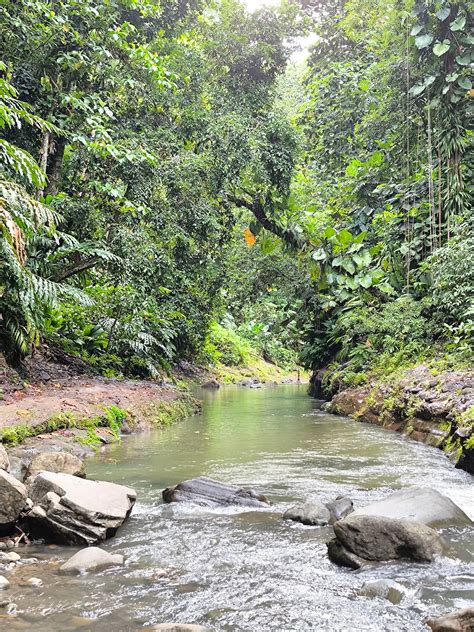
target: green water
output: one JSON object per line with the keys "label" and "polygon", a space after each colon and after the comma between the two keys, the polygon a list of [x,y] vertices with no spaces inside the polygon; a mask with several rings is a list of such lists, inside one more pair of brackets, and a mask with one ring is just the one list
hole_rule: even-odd
{"label": "green water", "polygon": [[[203,413],[162,431],[131,436],[88,462],[88,477],[128,484],[138,491],[138,500],[130,520],[104,548],[125,554],[127,566],[84,577],[61,577],[54,571],[45,572],[45,588],[14,597],[20,609],[16,623],[35,630],[57,632],[65,630],[130,631],[165,622],[198,623],[216,631],[346,631],[401,632],[425,630],[424,617],[472,604],[474,539],[471,529],[455,529],[442,533],[450,547],[449,555],[430,564],[386,563],[358,572],[338,568],[328,561],[325,544],[332,534],[331,528],[315,528],[281,521],[281,515],[293,502],[317,494],[327,501],[341,494],[350,495],[357,507],[408,485],[427,485],[446,493],[469,513],[473,513],[472,476],[454,468],[440,451],[412,442],[383,429],[320,412],[301,386],[282,386],[257,390],[234,387],[203,393]],[[249,512],[234,508],[205,509],[186,504],[162,505],[161,489],[200,474],[250,487],[268,496],[273,504],[269,509]],[[394,579],[404,586],[405,596],[400,604],[358,596],[358,591],[365,581],[382,577]],[[48,559],[66,560],[72,554],[70,549],[39,550]],[[168,569],[168,577],[160,577],[159,569]]]}

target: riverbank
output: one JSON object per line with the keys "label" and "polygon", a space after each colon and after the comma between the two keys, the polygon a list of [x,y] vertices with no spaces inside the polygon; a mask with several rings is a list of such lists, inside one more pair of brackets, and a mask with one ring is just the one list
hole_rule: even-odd
{"label": "riverbank", "polygon": [[206,369],[183,361],[171,373],[156,381],[107,378],[93,374],[90,367],[83,362],[68,356],[62,363],[39,353],[26,359],[20,373],[7,366],[0,354],[0,442],[7,448],[14,473],[22,479],[31,459],[39,453],[65,451],[81,458],[92,455],[104,446],[120,440],[121,435],[162,427],[183,419],[199,410],[200,404],[190,393],[190,388],[212,381],[213,385],[228,384],[239,382],[250,385],[265,383],[290,383],[306,379],[307,375],[292,371],[287,371],[256,357],[247,367],[229,367],[222,365]]}
{"label": "riverbank", "polygon": [[[446,371],[437,371],[421,364],[389,379],[369,380],[367,384],[342,389],[334,394],[327,407],[329,412],[349,416],[357,420],[382,426],[387,429],[393,430],[422,443],[442,449],[456,466],[474,475],[474,373],[469,369]],[[313,378],[313,391],[324,388],[324,382],[328,383],[328,375]]]}

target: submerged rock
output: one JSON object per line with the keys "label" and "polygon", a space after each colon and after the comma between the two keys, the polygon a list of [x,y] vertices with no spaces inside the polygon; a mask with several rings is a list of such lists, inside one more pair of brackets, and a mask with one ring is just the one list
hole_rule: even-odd
{"label": "submerged rock", "polygon": [[39,454],[32,459],[27,471],[27,476],[33,476],[42,471],[46,471],[69,474],[75,476],[85,478],[85,471],[83,461],[74,455],[64,451],[62,452],[44,452]]}
{"label": "submerged rock", "polygon": [[446,526],[471,524],[471,520],[452,500],[435,490],[430,488],[414,487],[398,491],[385,498],[353,512],[352,516],[363,516],[367,515],[414,521],[430,526]]}
{"label": "submerged rock", "polygon": [[400,584],[390,579],[380,579],[365,582],[359,591],[360,595],[373,598],[378,597],[386,599],[392,603],[397,604],[401,602],[404,596],[404,587]]}
{"label": "submerged rock", "polygon": [[331,518],[331,513],[325,504],[318,498],[315,497],[305,501],[304,503],[293,506],[284,513],[283,519],[300,522],[305,525],[322,526],[327,525]]}
{"label": "submerged rock", "polygon": [[472,632],[474,629],[474,607],[467,607],[442,616],[437,618],[432,618],[425,621],[426,625],[431,628],[432,632]]}
{"label": "submerged rock", "polygon": [[199,477],[180,483],[173,487],[167,488],[162,492],[163,500],[168,503],[175,502],[191,502],[202,506],[229,505],[237,505],[253,507],[262,507],[270,504],[267,499],[253,490],[240,488],[236,486],[223,483],[219,481],[206,477]]}
{"label": "submerged rock", "polygon": [[90,546],[113,536],[129,515],[136,500],[136,492],[131,488],[107,482],[86,480],[68,474],[48,472],[41,472],[33,478],[29,488],[29,493],[34,505],[25,519],[24,527],[34,537],[40,537],[52,542]]}
{"label": "submerged rock", "polygon": [[90,547],[79,551],[63,564],[59,568],[60,573],[65,573],[78,574],[102,569],[113,566],[123,565],[124,559],[122,555],[118,554],[111,554],[98,547]]}
{"label": "submerged rock", "polygon": [[[361,566],[358,559],[350,560],[353,555],[365,561],[385,561],[399,559],[404,559],[422,562],[431,562],[435,555],[442,553],[443,549],[442,542],[435,530],[425,525],[413,522],[376,516],[357,516],[353,514],[348,517],[335,523],[333,527],[336,537],[336,542],[332,541],[328,547],[329,558],[336,563],[356,568]],[[345,554],[348,559],[346,564],[344,558]]]}
{"label": "submerged rock", "polygon": [[10,471],[10,463],[8,455],[3,445],[0,442],[0,469],[5,471],[8,472]]}
{"label": "submerged rock", "polygon": [[239,386],[248,387],[252,385],[257,384],[259,383],[259,379],[256,377],[245,377],[239,382],[238,383]]}
{"label": "submerged rock", "polygon": [[43,581],[41,578],[35,577],[31,577],[25,581],[25,584],[36,588],[44,586],[43,585]]}
{"label": "submerged rock", "polygon": [[201,385],[202,388],[211,389],[219,389],[220,387],[220,383],[215,379],[211,379]]}
{"label": "submerged rock", "polygon": [[5,471],[0,469],[0,535],[6,534],[12,527],[27,503],[27,494],[26,487],[12,475]]}
{"label": "submerged rock", "polygon": [[10,587],[10,583],[6,577],[0,575],[0,590],[4,590],[9,588]]}

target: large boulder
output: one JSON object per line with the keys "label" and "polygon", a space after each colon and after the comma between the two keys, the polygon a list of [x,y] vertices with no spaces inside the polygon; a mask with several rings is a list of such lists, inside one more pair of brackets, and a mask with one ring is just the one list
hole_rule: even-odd
{"label": "large boulder", "polygon": [[191,502],[203,506],[211,507],[217,505],[238,505],[252,507],[262,507],[269,504],[268,500],[263,496],[258,494],[253,490],[240,488],[236,486],[223,483],[213,479],[205,477],[200,477],[180,483],[173,487],[167,488],[162,492],[163,500],[168,503],[173,502]]}
{"label": "large boulder", "polygon": [[452,500],[435,490],[430,488],[414,487],[398,491],[385,498],[353,512],[352,516],[379,516],[396,519],[415,521],[433,527],[470,524],[471,520]]}
{"label": "large boulder", "polygon": [[332,538],[327,544],[328,558],[334,563],[340,566],[348,567],[354,569],[359,569],[369,563],[368,561],[350,551],[351,550],[345,548],[337,538]]}
{"label": "large boulder", "polygon": [[13,476],[4,470],[0,470],[0,536],[9,532],[25,507],[27,503],[27,491],[25,486]]}
{"label": "large boulder", "polygon": [[33,458],[27,470],[27,476],[33,476],[42,471],[47,471],[59,473],[63,473],[85,478],[85,471],[83,461],[76,456],[67,452],[43,452]]}
{"label": "large boulder", "polygon": [[380,578],[382,579],[372,580],[365,582],[358,592],[360,595],[372,598],[383,598],[395,604],[397,604],[401,602],[405,594],[405,590],[402,585],[390,579]]}
{"label": "large boulder", "polygon": [[41,472],[33,478],[29,487],[29,495],[34,505],[25,519],[25,527],[33,537],[39,537],[51,541],[60,543],[91,546],[113,535],[129,515],[136,500],[136,492],[130,488],[108,482],[86,480],[65,473]]}
{"label": "large boulder", "polygon": [[112,566],[123,565],[124,559],[122,555],[118,554],[111,554],[101,548],[95,547],[91,547],[80,550],[70,558],[70,559],[60,566],[59,571],[63,574],[77,574],[104,569]]}
{"label": "large boulder", "polygon": [[3,445],[0,442],[0,469],[5,471],[8,472],[10,471],[10,463],[8,455]]}
{"label": "large boulder", "polygon": [[[331,560],[336,563],[358,569],[363,564],[358,562],[359,558],[365,562],[370,561],[385,561],[399,559],[406,559],[421,562],[429,562],[433,560],[434,556],[443,552],[443,547],[441,539],[435,530],[425,525],[414,522],[376,516],[356,516],[352,514],[346,518],[335,523],[333,527],[337,539],[328,544],[328,554]],[[347,553],[348,557],[357,556],[346,563],[342,555]]]}
{"label": "large boulder", "polygon": [[320,526],[327,525],[331,518],[331,513],[324,503],[319,498],[315,497],[305,501],[304,503],[293,506],[284,513],[283,519],[300,522],[305,525]]}
{"label": "large boulder", "polygon": [[474,629],[474,607],[467,607],[437,618],[433,618],[426,620],[426,625],[430,627],[433,632],[472,632]]}

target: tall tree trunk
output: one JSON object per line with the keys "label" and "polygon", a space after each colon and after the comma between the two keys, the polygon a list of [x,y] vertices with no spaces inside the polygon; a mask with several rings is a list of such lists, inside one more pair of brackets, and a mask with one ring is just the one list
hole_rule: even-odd
{"label": "tall tree trunk", "polygon": [[[42,138],[41,145],[39,153],[39,165],[42,171],[46,174],[47,170],[48,158],[50,147],[50,131],[45,131]],[[44,188],[42,188],[37,191],[36,195],[38,199],[42,198],[44,195]]]}
{"label": "tall tree trunk", "polygon": [[54,141],[53,151],[50,156],[48,167],[48,182],[45,191],[47,195],[55,195],[59,192],[64,155],[66,139],[61,137]]}

